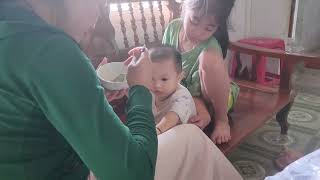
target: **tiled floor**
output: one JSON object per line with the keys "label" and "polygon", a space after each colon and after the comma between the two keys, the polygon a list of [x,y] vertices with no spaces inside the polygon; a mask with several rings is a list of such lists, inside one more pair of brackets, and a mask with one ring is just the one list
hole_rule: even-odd
{"label": "tiled floor", "polygon": [[230,160],[246,180],[258,180],[262,179],[266,176],[275,174],[277,170],[274,165],[274,159],[276,159],[280,151],[285,147],[291,149],[297,150],[304,153],[309,153],[320,147],[320,70],[305,70],[297,79],[297,88],[299,93],[289,114],[289,120],[290,126],[288,136],[279,136],[280,129],[276,121],[272,119],[263,127],[259,129],[252,135],[238,148],[228,156]]}

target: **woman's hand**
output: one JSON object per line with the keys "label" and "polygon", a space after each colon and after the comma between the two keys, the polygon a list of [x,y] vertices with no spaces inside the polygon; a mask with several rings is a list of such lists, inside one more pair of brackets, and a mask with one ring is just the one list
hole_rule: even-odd
{"label": "woman's hand", "polygon": [[194,102],[196,107],[197,113],[198,114],[194,116],[189,119],[188,123],[189,123],[193,124],[197,126],[201,129],[203,129],[210,123],[211,119],[209,112],[207,108],[203,99],[198,97],[193,97]]}
{"label": "woman's hand", "polygon": [[152,63],[150,59],[149,60],[149,55],[148,50],[144,47],[138,47],[129,51],[129,53],[130,57],[125,61],[125,64],[128,64],[128,69],[127,80],[129,87],[131,87],[137,85],[141,85],[147,87],[145,88],[150,88],[152,83]]}

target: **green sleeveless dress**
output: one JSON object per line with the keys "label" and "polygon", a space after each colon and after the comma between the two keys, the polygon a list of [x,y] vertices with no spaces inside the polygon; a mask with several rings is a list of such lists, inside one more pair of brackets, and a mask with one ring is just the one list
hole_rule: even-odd
{"label": "green sleeveless dress", "polygon": [[[194,96],[201,96],[201,88],[199,72],[199,63],[198,58],[202,51],[208,48],[213,48],[218,50],[222,54],[221,48],[217,40],[213,36],[211,38],[189,51],[182,53],[182,60],[183,70],[185,74],[185,78],[182,83],[190,92]],[[183,23],[182,19],[176,19],[171,21],[164,33],[162,43],[163,44],[169,45],[179,50],[179,33]],[[228,110],[232,109],[233,105],[234,105],[240,90],[238,86],[233,82],[231,82],[231,88],[228,103]]]}

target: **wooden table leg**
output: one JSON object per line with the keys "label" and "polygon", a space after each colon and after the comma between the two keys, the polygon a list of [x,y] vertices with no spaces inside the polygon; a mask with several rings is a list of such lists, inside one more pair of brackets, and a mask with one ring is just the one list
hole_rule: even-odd
{"label": "wooden table leg", "polygon": [[281,128],[281,135],[286,135],[288,131],[289,125],[288,121],[287,120],[289,112],[292,106],[293,102],[292,102],[288,104],[285,107],[279,111],[276,116],[276,119],[279,124]]}
{"label": "wooden table leg", "polygon": [[[284,151],[280,153],[279,157],[275,160],[275,164],[278,169],[281,170],[296,160],[303,156],[303,153],[299,152],[300,151],[290,150],[286,148],[288,147],[284,147]],[[289,112],[292,106],[293,102],[291,102],[278,112],[276,116],[276,120],[277,120],[281,128],[281,132],[280,136],[287,135],[289,124],[287,120]]]}

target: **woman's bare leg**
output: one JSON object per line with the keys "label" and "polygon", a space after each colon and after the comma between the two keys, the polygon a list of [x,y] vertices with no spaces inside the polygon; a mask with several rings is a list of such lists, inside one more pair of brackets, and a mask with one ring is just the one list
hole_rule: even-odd
{"label": "woman's bare leg", "polygon": [[231,139],[229,122],[227,114],[228,110],[228,102],[230,90],[230,81],[228,73],[224,63],[222,57],[219,52],[212,50],[205,53],[199,57],[199,71],[201,86],[202,93],[204,98],[212,104],[213,104],[215,115],[214,121],[215,128],[211,135],[211,138],[214,143],[219,144],[227,142]]}

